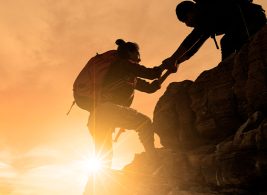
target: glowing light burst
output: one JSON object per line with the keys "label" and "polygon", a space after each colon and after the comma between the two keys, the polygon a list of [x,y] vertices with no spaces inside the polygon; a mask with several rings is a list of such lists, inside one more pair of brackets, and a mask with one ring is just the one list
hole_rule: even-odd
{"label": "glowing light burst", "polygon": [[97,156],[92,156],[83,161],[80,161],[79,165],[90,174],[98,174],[103,173],[106,169],[111,168],[108,166],[110,166],[108,162],[103,159],[105,158],[102,158],[96,155]]}
{"label": "glowing light burst", "polygon": [[88,169],[89,171],[93,173],[99,172],[102,168],[103,169],[104,164],[102,160],[102,159],[96,157],[92,157],[92,158],[88,160],[88,165],[87,163]]}

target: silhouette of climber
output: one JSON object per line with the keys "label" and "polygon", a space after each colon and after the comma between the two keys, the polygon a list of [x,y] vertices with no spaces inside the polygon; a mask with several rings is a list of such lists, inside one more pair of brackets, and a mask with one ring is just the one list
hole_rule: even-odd
{"label": "silhouette of climber", "polygon": [[216,35],[224,35],[220,41],[222,60],[234,52],[238,51],[244,43],[248,40],[250,36],[254,34],[266,24],[266,17],[264,11],[260,5],[254,4],[247,0],[233,0],[229,1],[223,0],[211,1],[199,0],[195,0],[197,3],[190,1],[184,1],[178,4],[176,8],[176,14],[178,19],[189,27],[193,27],[194,28],[191,33],[187,36],[172,56],[163,61],[164,64],[171,64],[175,61],[179,64],[192,57],[209,37],[213,38],[218,49],[219,47],[215,38]]}
{"label": "silhouette of climber", "polygon": [[[152,68],[148,68],[139,64],[140,60],[139,47],[136,43],[126,42],[120,38],[116,42],[118,46],[117,50],[118,58],[111,66],[104,79],[102,88],[101,101],[90,115],[89,119],[88,126],[93,138],[95,145],[96,154],[100,156],[105,162],[106,166],[110,167],[112,158],[112,134],[116,127],[127,129],[132,129],[137,131],[141,142],[143,144],[145,151],[153,157],[155,148],[154,145],[154,132],[153,132],[151,119],[147,116],[131,108],[130,107],[134,97],[134,89],[148,93],[152,93],[160,89],[160,83],[158,80],[165,69],[176,69],[169,65],[163,65]],[[150,83],[141,78],[149,79],[154,81]]]}

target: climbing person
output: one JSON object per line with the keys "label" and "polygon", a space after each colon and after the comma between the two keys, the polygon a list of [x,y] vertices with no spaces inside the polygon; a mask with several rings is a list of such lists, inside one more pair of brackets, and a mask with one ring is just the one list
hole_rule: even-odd
{"label": "climbing person", "polygon": [[196,2],[190,1],[184,1],[178,4],[176,8],[176,13],[178,20],[186,24],[186,26],[194,28],[191,32],[184,40],[178,48],[172,55],[172,56],[164,60],[163,63],[169,63],[171,64],[175,62],[179,64],[192,57],[209,37],[214,39],[217,49],[219,49],[215,36],[220,35],[224,35],[221,39],[220,43],[222,60],[226,58],[231,54],[239,50],[246,41],[266,24],[266,17],[264,11],[260,5],[255,4],[250,0],[194,0]]}
{"label": "climbing person", "polygon": [[[134,97],[134,91],[137,90],[148,93],[153,93],[160,89],[161,82],[158,80],[164,70],[168,70],[170,72],[175,72],[176,68],[174,64],[168,65],[162,65],[151,68],[148,68],[139,64],[140,60],[139,47],[136,43],[130,42],[126,42],[119,38],[116,42],[118,46],[117,50],[108,51],[114,56],[110,58],[111,62],[108,69],[103,77],[102,83],[99,87],[100,91],[96,100],[89,107],[90,114],[88,122],[88,127],[94,141],[96,155],[105,161],[105,165],[109,167],[111,166],[112,156],[112,134],[116,128],[128,129],[137,131],[141,142],[149,157],[153,157],[155,151],[154,142],[154,134],[151,119],[147,116],[130,107]],[[97,54],[103,59],[106,54]],[[154,81],[150,83],[143,79],[149,79]],[[77,87],[77,83],[74,88],[74,92]],[[98,78],[97,74],[94,78]]]}

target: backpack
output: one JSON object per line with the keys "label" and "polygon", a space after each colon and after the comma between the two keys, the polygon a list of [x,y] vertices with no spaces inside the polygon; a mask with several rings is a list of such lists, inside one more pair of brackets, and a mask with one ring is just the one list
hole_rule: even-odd
{"label": "backpack", "polygon": [[[242,26],[246,32],[248,38],[250,34],[248,27],[248,21],[251,16],[251,18],[255,17],[259,19],[258,23],[263,23],[261,22],[265,19],[260,15],[264,15],[264,11],[261,6],[253,3],[253,0],[193,0],[199,8],[207,11],[212,15],[209,17],[217,18],[223,25],[227,25],[229,21],[239,21]],[[219,49],[215,36],[220,35],[224,32],[221,32],[213,31],[210,36],[214,41],[217,49]],[[249,14],[251,15],[246,15]]]}
{"label": "backpack", "polygon": [[90,59],[85,66],[78,75],[74,82],[73,87],[74,104],[76,103],[79,107],[90,112],[94,109],[94,108],[99,102],[101,98],[101,90],[103,81],[108,71],[112,64],[116,61],[117,57],[117,51],[115,50],[111,50],[101,54],[98,54]]}

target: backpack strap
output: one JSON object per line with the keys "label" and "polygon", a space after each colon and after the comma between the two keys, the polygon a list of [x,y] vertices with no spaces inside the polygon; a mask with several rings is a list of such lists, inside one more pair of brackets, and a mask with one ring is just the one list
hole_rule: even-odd
{"label": "backpack strap", "polygon": [[72,102],[72,106],[71,104],[70,108],[66,114],[66,115],[70,115],[69,114],[71,111],[73,107],[76,103],[75,100]]}
{"label": "backpack strap", "polygon": [[216,48],[219,49],[219,46],[216,39],[215,34],[214,34],[212,35],[211,36],[211,37],[214,41]]}
{"label": "backpack strap", "polygon": [[243,11],[241,7],[240,3],[236,3],[237,8],[238,6],[239,13],[242,19],[243,24],[246,30],[247,37],[250,37],[250,35],[247,24]]}

